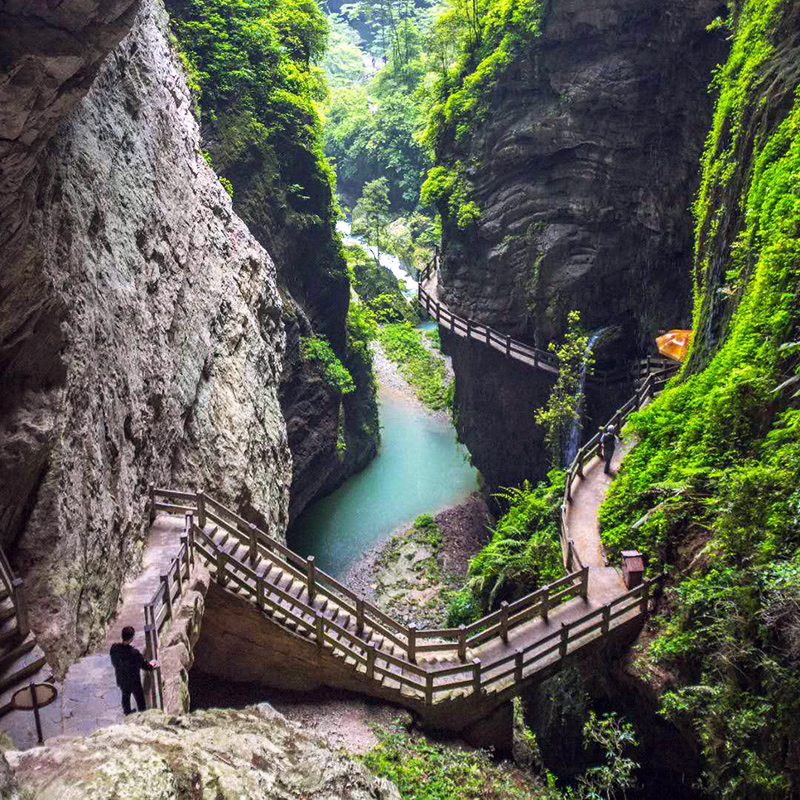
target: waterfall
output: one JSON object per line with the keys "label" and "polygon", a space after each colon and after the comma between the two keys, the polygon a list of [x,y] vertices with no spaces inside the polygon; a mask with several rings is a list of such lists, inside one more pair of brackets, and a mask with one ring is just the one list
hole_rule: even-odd
{"label": "waterfall", "polygon": [[571,463],[578,451],[583,424],[584,385],[589,363],[589,358],[596,343],[608,329],[603,328],[591,335],[588,340],[580,373],[578,385],[574,398],[576,414],[565,436],[563,452],[565,468]]}

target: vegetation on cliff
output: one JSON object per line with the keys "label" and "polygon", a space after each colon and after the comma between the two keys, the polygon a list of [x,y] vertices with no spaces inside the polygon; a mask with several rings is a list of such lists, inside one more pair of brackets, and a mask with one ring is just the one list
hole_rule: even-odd
{"label": "vegetation on cliff", "polygon": [[800,193],[800,100],[797,94],[796,47],[787,49],[787,32],[796,31],[800,13],[796,2],[747,0],[735,4],[728,22],[734,39],[730,58],[715,77],[716,115],[703,160],[703,180],[696,204],[695,341],[689,363],[658,400],[632,418],[627,430],[639,438],[602,510],[603,538],[615,558],[622,548],[638,547],[648,558],[650,573],[677,565],[650,657],[674,672],[676,687],[663,697],[663,714],[697,732],[706,760],[705,788],[716,795],[732,798],[785,797],[797,790],[800,731],[800,410],[796,388],[800,371]]}
{"label": "vegetation on cliff", "polygon": [[497,608],[501,601],[515,599],[561,577],[563,573],[558,516],[566,478],[563,472],[555,470],[548,474],[548,480],[533,486],[526,481],[522,486],[506,490],[497,497],[508,505],[508,510],[498,521],[492,532],[492,540],[470,561],[468,582],[462,590],[452,597],[448,614],[448,625],[455,626],[468,623]]}

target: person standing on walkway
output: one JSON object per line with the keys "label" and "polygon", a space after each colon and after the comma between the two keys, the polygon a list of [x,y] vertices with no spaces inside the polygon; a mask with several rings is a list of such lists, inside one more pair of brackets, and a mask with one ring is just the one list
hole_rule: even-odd
{"label": "person standing on walkway", "polygon": [[142,712],[146,710],[146,704],[141,679],[141,670],[152,671],[159,665],[157,661],[146,661],[139,650],[132,646],[135,630],[132,626],[125,626],[121,632],[121,641],[113,644],[110,650],[110,658],[115,671],[117,684],[121,691],[122,697],[122,707],[125,715],[131,714],[131,693],[135,698],[138,711]]}
{"label": "person standing on walkway", "polygon": [[609,475],[611,462],[613,457],[616,445],[616,436],[615,429],[613,424],[609,424],[606,429],[602,434],[600,438],[600,442],[605,463],[604,473]]}

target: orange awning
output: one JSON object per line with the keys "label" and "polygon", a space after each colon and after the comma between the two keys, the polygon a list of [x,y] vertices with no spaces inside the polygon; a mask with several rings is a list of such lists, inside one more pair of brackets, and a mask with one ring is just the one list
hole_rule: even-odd
{"label": "orange awning", "polygon": [[661,354],[676,361],[681,362],[685,360],[691,339],[692,330],[672,330],[656,339],[656,343]]}

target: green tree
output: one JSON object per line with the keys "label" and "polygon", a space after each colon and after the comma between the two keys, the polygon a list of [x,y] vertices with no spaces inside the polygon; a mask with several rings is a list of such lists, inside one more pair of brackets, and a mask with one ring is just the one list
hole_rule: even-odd
{"label": "green tree", "polygon": [[580,325],[580,312],[573,311],[568,314],[568,327],[561,345],[550,344],[549,348],[555,355],[558,363],[559,373],[546,405],[535,412],[535,421],[545,429],[545,441],[550,453],[552,466],[563,466],[565,437],[570,427],[579,417],[581,382],[582,370],[589,369],[591,356],[587,354],[588,338],[583,332]]}
{"label": "green tree", "polygon": [[353,211],[354,228],[363,231],[369,243],[375,246],[379,260],[381,243],[385,236],[389,220],[389,213],[390,205],[388,192],[389,188],[388,180],[384,177],[380,177],[365,184],[363,192]]}

